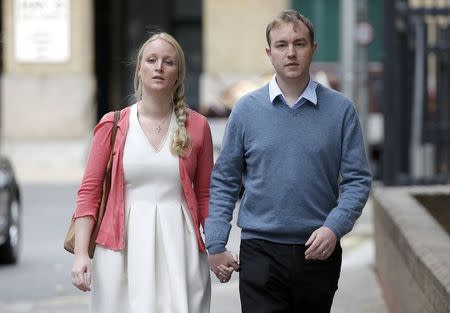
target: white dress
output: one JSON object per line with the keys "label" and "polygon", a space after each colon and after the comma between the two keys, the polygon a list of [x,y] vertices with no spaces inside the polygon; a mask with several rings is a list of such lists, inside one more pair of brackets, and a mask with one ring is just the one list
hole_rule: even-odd
{"label": "white dress", "polygon": [[206,255],[199,252],[192,221],[184,197],[179,177],[178,157],[173,156],[170,151],[170,141],[176,120],[174,112],[171,118],[169,130],[163,142],[157,150],[150,144],[139,123],[137,116],[137,108],[136,104],[131,107],[129,128],[125,144],[123,160],[126,189],[126,223],[127,247],[122,251],[113,251],[97,245],[93,265],[93,279],[91,287],[90,313],[209,313],[211,290],[209,269]]}

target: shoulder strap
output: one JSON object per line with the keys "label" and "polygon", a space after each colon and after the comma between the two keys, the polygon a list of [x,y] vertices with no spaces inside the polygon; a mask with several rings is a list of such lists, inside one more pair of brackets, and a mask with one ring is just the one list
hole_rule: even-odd
{"label": "shoulder strap", "polygon": [[88,250],[90,258],[93,258],[94,253],[96,244],[95,243],[106,209],[106,204],[109,194],[111,186],[111,181],[112,161],[113,157],[114,145],[116,137],[120,112],[116,110],[114,114],[114,122],[111,135],[111,147],[109,158],[106,169],[104,175],[103,184],[101,200],[97,214],[97,222],[94,227],[92,231],[91,237]]}
{"label": "shoulder strap", "polygon": [[114,113],[114,121],[111,135],[110,142],[110,152],[109,159],[107,165],[106,171],[110,173],[112,164],[112,158],[114,149],[114,145],[116,137],[118,125],[118,123],[120,115],[120,111],[116,110]]}
{"label": "shoulder strap", "polygon": [[120,111],[116,110],[114,113],[114,122],[111,137],[111,148],[113,148],[116,136],[118,125],[118,123],[120,115]]}

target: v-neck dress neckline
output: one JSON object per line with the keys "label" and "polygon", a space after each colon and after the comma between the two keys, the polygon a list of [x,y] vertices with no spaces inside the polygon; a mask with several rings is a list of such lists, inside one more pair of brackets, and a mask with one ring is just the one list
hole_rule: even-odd
{"label": "v-neck dress neckline", "polygon": [[154,147],[150,140],[145,133],[139,121],[138,116],[137,104],[135,104],[135,108],[131,107],[131,112],[134,119],[134,121],[138,127],[139,131],[144,140],[150,148],[152,152],[157,153],[159,153],[166,143],[168,139],[168,137],[172,134],[173,130],[173,124],[176,118],[175,113],[176,112],[172,111],[168,128],[164,137],[158,148]]}

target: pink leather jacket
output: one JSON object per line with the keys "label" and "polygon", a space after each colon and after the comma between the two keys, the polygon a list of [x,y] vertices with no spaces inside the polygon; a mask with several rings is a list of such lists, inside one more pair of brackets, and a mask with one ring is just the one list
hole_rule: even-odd
{"label": "pink leather jacket", "polygon": [[[213,166],[213,151],[211,133],[206,117],[187,108],[187,115],[186,128],[191,138],[192,146],[188,155],[184,158],[179,157],[179,174],[185,198],[193,221],[200,252],[205,252],[205,245],[200,233],[200,223],[204,228],[204,222],[208,212],[209,192],[211,171]],[[111,187],[102,224],[96,242],[98,244],[110,249],[117,250],[123,249],[125,245],[124,236],[125,227],[124,222],[125,207],[124,194],[125,190],[123,164],[122,160],[129,123],[130,106],[121,111],[113,154]],[[94,136],[81,185],[78,192],[76,209],[73,218],[88,216],[95,218],[100,202],[103,177],[110,151],[110,135],[113,125],[114,113],[110,112],[105,115],[94,129]]]}

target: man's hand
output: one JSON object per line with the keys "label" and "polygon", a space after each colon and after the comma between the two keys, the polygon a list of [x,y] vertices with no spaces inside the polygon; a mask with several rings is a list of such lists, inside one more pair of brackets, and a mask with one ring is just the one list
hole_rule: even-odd
{"label": "man's hand", "polygon": [[223,283],[225,283],[229,281],[233,272],[239,270],[239,262],[237,258],[234,254],[227,250],[221,253],[209,255],[208,260],[211,271],[213,271],[218,279]]}
{"label": "man's hand", "polygon": [[310,259],[326,260],[333,252],[336,246],[337,238],[334,232],[330,228],[326,227],[320,227],[312,233],[305,245],[305,246],[309,248],[305,251],[305,259],[309,260]]}

